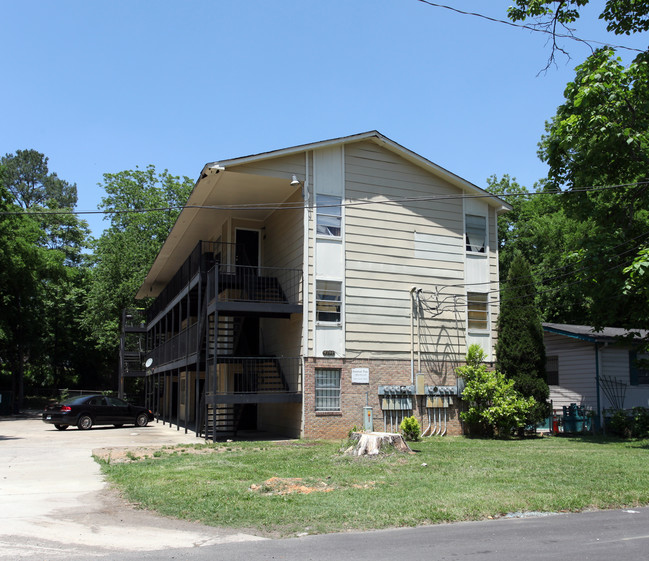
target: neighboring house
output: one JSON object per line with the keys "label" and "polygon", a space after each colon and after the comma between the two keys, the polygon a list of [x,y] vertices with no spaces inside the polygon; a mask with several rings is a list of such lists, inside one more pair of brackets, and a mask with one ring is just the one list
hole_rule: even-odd
{"label": "neighboring house", "polygon": [[546,354],[547,377],[554,409],[561,411],[563,407],[575,403],[600,414],[605,409],[628,409],[638,406],[648,407],[649,402],[649,373],[638,360],[649,358],[637,349],[643,340],[647,338],[649,332],[644,330],[630,330],[608,327],[596,332],[591,326],[543,323]]}
{"label": "neighboring house", "polygon": [[[147,402],[163,420],[195,428],[197,434],[215,438],[242,429],[257,429],[294,437],[344,437],[353,426],[362,427],[372,414],[374,430],[396,430],[403,416],[415,414],[429,432],[460,433],[455,369],[463,362],[468,344],[480,343],[492,361],[498,305],[498,286],[497,215],[511,208],[503,201],[374,131],[205,165],[191,195],[136,296],[155,299],[143,323],[126,321],[127,330],[146,334],[146,354],[131,354],[124,344],[122,377],[145,376]],[[135,356],[147,361],[146,373],[127,364]]]}

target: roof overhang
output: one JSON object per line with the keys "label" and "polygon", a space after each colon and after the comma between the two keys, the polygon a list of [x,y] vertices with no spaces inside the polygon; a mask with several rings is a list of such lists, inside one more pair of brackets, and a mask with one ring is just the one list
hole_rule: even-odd
{"label": "roof overhang", "polygon": [[206,165],[189,198],[155,260],[136,296],[139,299],[158,296],[162,290],[181,266],[199,241],[213,239],[214,233],[226,219],[235,218],[262,222],[280,205],[285,205],[285,201],[301,189],[291,185],[289,181],[283,179],[257,175],[237,173],[223,168],[210,172]]}
{"label": "roof overhang", "polygon": [[377,131],[363,133],[262,153],[208,163],[203,168],[186,205],[183,209],[138,292],[136,298],[156,297],[171,279],[200,240],[210,240],[221,224],[229,217],[238,217],[253,220],[264,221],[278,205],[283,204],[300,188],[290,184],[292,178],[241,173],[243,166],[320,149],[365,141],[371,141],[400,156],[463,191],[467,196],[481,198],[499,214],[513,208],[501,199],[391,140]]}

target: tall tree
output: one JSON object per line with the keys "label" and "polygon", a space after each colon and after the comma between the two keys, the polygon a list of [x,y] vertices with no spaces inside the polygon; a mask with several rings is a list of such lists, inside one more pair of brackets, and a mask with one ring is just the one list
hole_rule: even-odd
{"label": "tall tree", "polygon": [[519,252],[514,256],[509,271],[507,282],[502,291],[500,311],[498,319],[498,339],[496,347],[497,367],[506,377],[514,381],[514,388],[526,397],[533,397],[536,403],[530,410],[527,420],[528,424],[537,423],[549,415],[549,389],[546,381],[545,360],[545,351],[542,326],[536,304],[536,292],[535,285],[528,262]]}
{"label": "tall tree", "polygon": [[13,195],[16,203],[26,209],[36,206],[47,207],[73,208],[77,201],[77,191],[76,184],[71,184],[59,178],[56,173],[50,173],[48,167],[48,158],[34,149],[17,150],[15,154],[6,154],[0,161],[6,167],[5,184]]}
{"label": "tall tree", "polygon": [[649,234],[649,53],[640,54],[626,69],[609,48],[596,52],[577,68],[575,80],[566,87],[565,100],[550,123],[540,145],[540,156],[549,166],[547,190],[570,193],[561,197],[563,211],[571,218],[590,225],[587,236],[575,250],[579,252],[581,261],[586,264],[581,279],[592,302],[590,309],[591,322],[597,326],[642,327],[648,325],[649,309],[641,297],[633,293],[622,294],[625,281],[624,270],[639,253]]}
{"label": "tall tree", "polygon": [[519,253],[529,262],[537,288],[537,304],[542,320],[563,323],[590,324],[589,311],[592,305],[591,297],[586,289],[589,283],[581,277],[587,277],[592,268],[579,251],[593,228],[592,220],[583,221],[568,216],[563,208],[559,194],[544,190],[544,183],[535,184],[535,190],[530,192],[507,176],[500,178],[493,176],[488,180],[490,192],[505,197],[514,209],[499,218],[500,270],[500,281],[506,285],[510,267],[515,255]]}
{"label": "tall tree", "polygon": [[4,329],[4,353],[13,377],[17,408],[21,406],[23,388],[71,386],[87,373],[99,371],[97,364],[88,361],[87,338],[79,320],[87,281],[84,252],[89,231],[87,224],[72,213],[76,202],[76,186],[62,180],[48,170],[46,157],[34,150],[20,150],[2,158],[4,172],[0,180],[3,204],[7,212],[2,218],[2,252],[6,262],[2,277],[3,317],[9,327]]}
{"label": "tall tree", "polygon": [[91,287],[88,295],[84,323],[92,332],[99,348],[117,353],[119,340],[121,311],[134,304],[134,297],[162,245],[166,239],[182,207],[186,202],[193,187],[193,181],[187,177],[173,176],[166,170],[158,174],[153,165],[146,168],[105,174],[102,186],[108,195],[102,199],[100,207],[110,215],[111,226],[105,231],[95,244],[91,277]]}
{"label": "tall tree", "polygon": [[31,352],[35,349],[40,329],[41,318],[39,305],[42,292],[41,277],[48,268],[47,257],[43,249],[37,243],[41,234],[40,226],[30,216],[18,211],[19,207],[14,202],[14,198],[4,184],[6,174],[4,166],[0,165],[0,364],[4,375],[10,378],[10,384],[14,392],[14,408],[17,412],[21,406],[24,390],[24,374]]}

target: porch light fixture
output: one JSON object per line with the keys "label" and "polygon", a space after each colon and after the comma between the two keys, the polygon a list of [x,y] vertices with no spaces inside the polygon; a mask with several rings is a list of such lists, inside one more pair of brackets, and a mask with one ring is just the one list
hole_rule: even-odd
{"label": "porch light fixture", "polygon": [[294,173],[292,176],[292,179],[290,185],[294,187],[296,187],[300,185],[302,185],[302,183],[297,177]]}

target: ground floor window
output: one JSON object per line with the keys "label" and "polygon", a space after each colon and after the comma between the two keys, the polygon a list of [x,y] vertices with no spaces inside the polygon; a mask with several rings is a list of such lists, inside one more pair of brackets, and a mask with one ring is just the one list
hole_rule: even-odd
{"label": "ground floor window", "polygon": [[315,408],[316,412],[337,412],[341,410],[340,406],[341,382],[341,369],[321,369],[319,368],[315,370]]}
{"label": "ground floor window", "polygon": [[559,385],[559,357],[555,355],[550,355],[546,357],[546,371],[547,381],[548,385]]}

